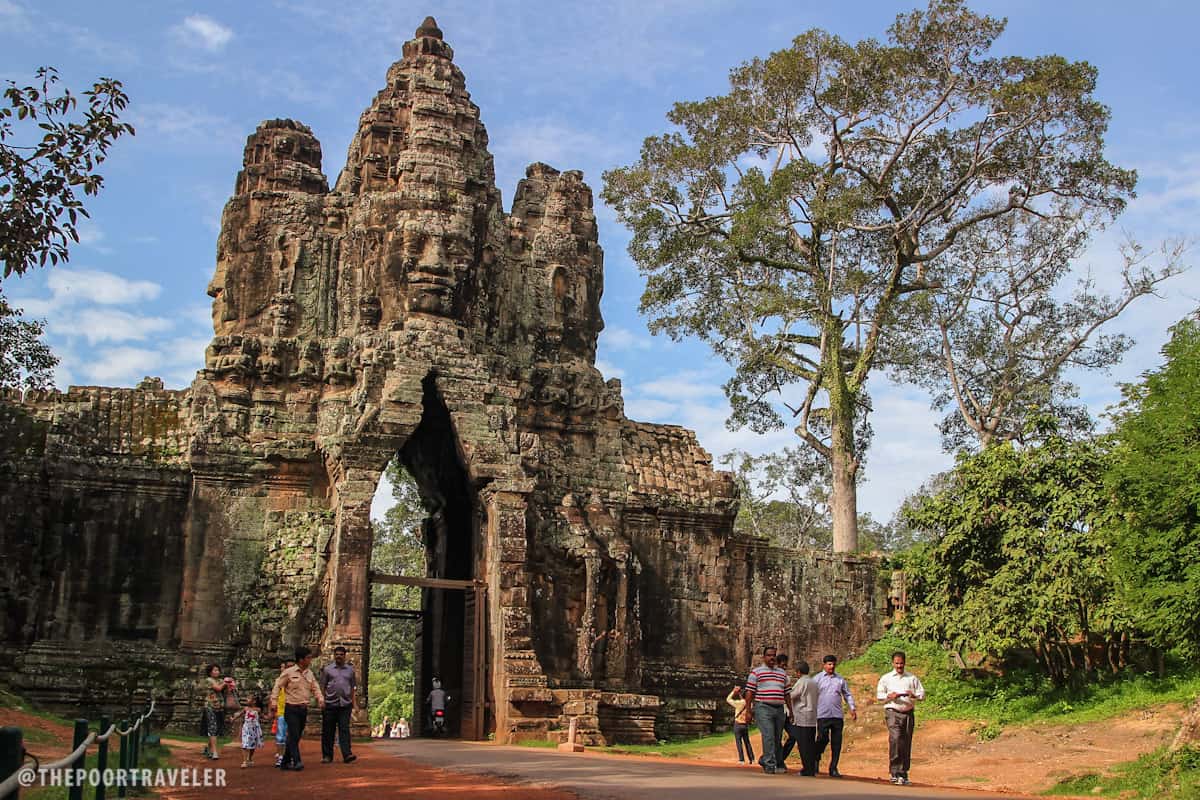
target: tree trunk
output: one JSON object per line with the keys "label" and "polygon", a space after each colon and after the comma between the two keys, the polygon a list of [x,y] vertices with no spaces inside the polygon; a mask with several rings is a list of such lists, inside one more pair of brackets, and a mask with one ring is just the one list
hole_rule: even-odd
{"label": "tree trunk", "polygon": [[841,376],[836,376],[830,388],[831,456],[832,483],[830,504],[832,516],[833,552],[852,552],[858,549],[858,532],[856,484],[857,471],[855,455],[854,408],[853,397],[844,386]]}

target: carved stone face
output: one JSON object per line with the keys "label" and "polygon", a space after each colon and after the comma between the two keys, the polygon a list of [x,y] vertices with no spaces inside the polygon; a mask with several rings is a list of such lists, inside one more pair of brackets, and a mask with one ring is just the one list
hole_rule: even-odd
{"label": "carved stone face", "polygon": [[461,314],[461,291],[469,273],[472,252],[466,236],[441,215],[437,217],[406,222],[404,233],[404,264],[407,282],[407,311],[454,318]]}
{"label": "carved stone face", "polygon": [[224,248],[219,248],[218,256],[214,275],[207,287],[207,294],[213,298],[212,311],[212,318],[214,330],[218,335],[224,333],[224,323],[236,319],[236,304],[232,299],[227,286],[228,266],[228,258]]}

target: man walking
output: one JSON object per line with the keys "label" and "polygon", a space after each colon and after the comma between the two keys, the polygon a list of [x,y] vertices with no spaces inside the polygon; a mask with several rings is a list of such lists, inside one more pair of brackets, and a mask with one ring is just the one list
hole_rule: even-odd
{"label": "man walking", "polygon": [[792,741],[798,746],[802,767],[800,776],[813,776],[817,774],[816,741],[817,713],[819,698],[819,690],[814,680],[809,675],[810,668],[806,661],[802,660],[796,664],[797,680],[790,693],[789,700],[792,713]]}
{"label": "man walking", "polygon": [[324,710],[322,716],[322,763],[332,763],[335,732],[344,763],[351,763],[357,758],[351,751],[350,725],[352,711],[356,709],[356,677],[354,668],[346,663],[347,649],[338,645],[334,650],[334,662],[324,666],[320,673],[319,681],[324,697]]}
{"label": "man walking", "polygon": [[816,756],[815,762],[818,767],[827,745],[830,747],[831,755],[829,773],[830,777],[842,777],[838,769],[844,724],[843,707],[843,700],[849,709],[852,719],[857,720],[856,707],[847,683],[844,678],[836,673],[837,658],[833,655],[826,655],[823,659],[823,672],[814,679],[818,690]]}
{"label": "man walking", "polygon": [[[786,686],[790,684],[790,677],[785,684],[784,711],[785,715],[781,740],[781,744],[777,759],[776,772],[787,772],[786,761],[796,744],[794,737],[791,710],[786,691]],[[789,674],[789,655],[785,653],[777,653],[776,666],[787,675]]]}
{"label": "man walking", "polygon": [[763,648],[763,664],[754,668],[747,678],[744,694],[747,704],[752,710],[761,735],[762,751],[759,761],[765,774],[775,774],[780,763],[781,747],[780,741],[785,717],[784,707],[787,688],[787,674],[776,665],[777,650],[773,645]]}
{"label": "man walking", "polygon": [[906,654],[902,651],[895,651],[892,655],[893,671],[886,673],[879,679],[876,695],[878,701],[886,701],[884,708],[889,737],[889,768],[892,784],[908,786],[912,739],[915,723],[914,710],[915,702],[925,700],[925,691],[919,679],[911,673],[906,671]]}
{"label": "man walking", "polygon": [[309,706],[314,696],[323,710],[325,702],[318,684],[311,671],[312,652],[310,648],[302,646],[296,649],[296,663],[282,671],[272,690],[272,694],[277,696],[282,689],[285,697],[285,710],[284,714],[287,731],[287,740],[283,762],[281,768],[287,770],[302,770],[303,766],[300,755],[299,744],[306,721]]}

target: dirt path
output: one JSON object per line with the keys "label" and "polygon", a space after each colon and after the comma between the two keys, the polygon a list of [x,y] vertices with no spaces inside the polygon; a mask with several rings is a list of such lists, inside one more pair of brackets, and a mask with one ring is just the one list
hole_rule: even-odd
{"label": "dirt path", "polygon": [[[1100,723],[1012,727],[992,741],[980,742],[966,722],[920,719],[915,740],[912,775],[920,784],[1019,793],[1038,793],[1065,777],[1104,770],[1159,747],[1169,739],[1185,710],[1180,705],[1164,706]],[[299,773],[283,773],[271,767],[273,748],[263,748],[253,769],[240,769],[240,751],[230,746],[216,763],[201,758],[199,743],[167,739],[173,767],[224,767],[227,783],[220,796],[291,800],[298,795],[331,796],[343,789],[366,789],[370,798],[440,798],[464,800],[576,800],[569,792],[505,780],[519,775],[516,771],[487,778],[462,774],[410,758],[392,743],[355,745],[360,760],[351,765],[320,763],[319,743],[310,740],[301,744],[307,770]],[[860,710],[859,722],[849,722],[841,766],[844,774],[869,779],[887,778],[887,738],[880,707],[870,700],[861,679],[852,681]],[[12,708],[0,708],[0,725],[16,725],[26,732],[26,748],[42,757],[57,757],[70,750],[70,728]],[[735,760],[733,742],[696,753],[695,760],[727,764]],[[165,800],[193,800],[214,796],[211,789],[160,789]]]}
{"label": "dirt path", "polygon": [[[1007,727],[997,738],[982,743],[968,722],[920,719],[914,737],[912,777],[922,783],[1009,792],[1037,793],[1070,776],[1103,771],[1119,763],[1130,761],[1168,742],[1180,722],[1184,709],[1179,705],[1167,705],[1102,722],[1070,725],[1035,725]],[[858,723],[847,720],[840,768],[843,773],[870,778],[888,778],[888,740],[881,706],[873,701],[874,679],[866,676],[849,677],[859,710]],[[736,761],[732,737],[729,744],[696,753],[698,759]],[[798,764],[798,754],[789,759]],[[754,740],[756,754],[760,743]]]}
{"label": "dirt path", "polygon": [[301,772],[284,772],[273,768],[273,745],[258,752],[254,767],[240,769],[241,751],[230,747],[217,762],[201,758],[200,744],[165,739],[172,752],[172,766],[201,769],[216,766],[225,768],[227,785],[216,796],[213,789],[162,789],[159,796],[165,800],[211,800],[214,796],[263,800],[294,800],[299,797],[328,798],[343,796],[387,800],[425,800],[435,797],[442,800],[575,800],[575,795],[563,791],[463,775],[421,765],[379,752],[375,744],[362,742],[353,746],[358,760],[348,766],[339,759],[330,764],[320,764],[320,744],[314,740],[301,742],[301,755],[306,769]]}

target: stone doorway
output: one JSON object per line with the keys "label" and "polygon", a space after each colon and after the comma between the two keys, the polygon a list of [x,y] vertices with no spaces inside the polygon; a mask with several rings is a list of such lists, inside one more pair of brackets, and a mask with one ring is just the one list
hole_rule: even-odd
{"label": "stone doorway", "polygon": [[421,421],[394,457],[415,486],[423,516],[419,524],[420,538],[424,548],[423,561],[401,576],[372,570],[369,577],[370,586],[391,585],[417,588],[420,598],[400,615],[391,610],[369,608],[368,615],[384,625],[384,618],[410,620],[416,624],[412,647],[413,699],[411,724],[415,735],[424,732],[426,723],[425,702],[436,678],[453,700],[448,710],[448,728],[451,736],[482,739],[487,733],[487,611],[483,539],[486,514],[468,477],[449,411],[437,391],[435,375],[431,374],[423,381]]}

